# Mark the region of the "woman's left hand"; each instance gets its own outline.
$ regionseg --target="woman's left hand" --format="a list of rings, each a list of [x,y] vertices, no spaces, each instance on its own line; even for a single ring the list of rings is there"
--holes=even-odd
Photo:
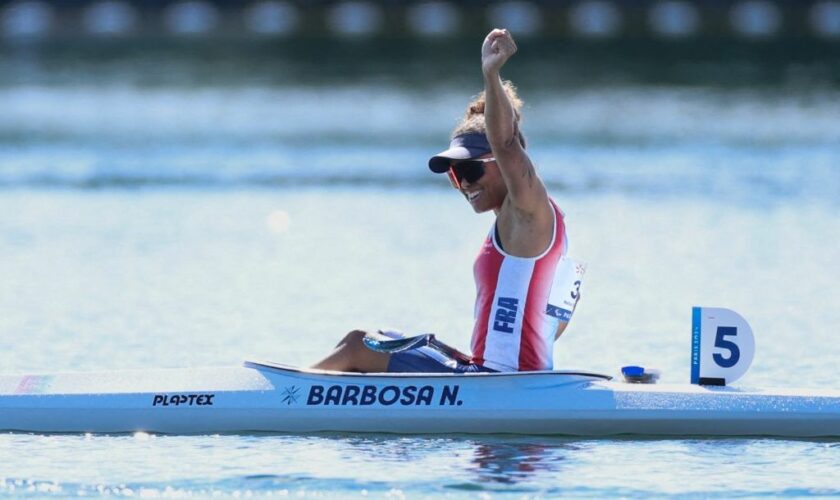
[[[512,55],[516,53],[517,47],[510,32],[505,29],[494,29],[488,34],[483,43],[482,50],[482,67],[484,74],[497,73],[500,69]]]

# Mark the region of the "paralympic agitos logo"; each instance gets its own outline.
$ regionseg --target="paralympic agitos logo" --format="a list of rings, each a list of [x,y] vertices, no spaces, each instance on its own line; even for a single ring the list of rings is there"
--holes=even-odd
[[[350,385],[333,385],[329,386],[317,385],[311,385],[306,401],[306,405],[311,406],[323,405],[350,406],[370,406],[376,404],[384,406],[398,405],[405,406],[459,406],[464,403],[458,398],[460,386],[456,385],[443,385],[438,392],[435,387],[430,385],[422,386],[411,385],[402,387],[391,385],[382,387],[371,385]]]

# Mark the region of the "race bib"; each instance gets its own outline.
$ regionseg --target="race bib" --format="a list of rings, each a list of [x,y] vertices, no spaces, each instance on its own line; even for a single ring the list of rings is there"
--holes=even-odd
[[[557,318],[561,321],[568,322],[571,318],[577,302],[580,296],[580,290],[586,269],[585,263],[578,262],[567,258],[562,258],[558,264],[553,285],[550,294],[546,312],[549,316]]]

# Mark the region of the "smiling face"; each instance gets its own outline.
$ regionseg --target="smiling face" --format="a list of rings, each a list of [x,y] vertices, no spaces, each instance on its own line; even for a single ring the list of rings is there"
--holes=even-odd
[[[454,182],[452,186],[459,190],[472,207],[476,213],[482,213],[492,210],[496,211],[501,208],[503,202],[507,194],[507,189],[498,167],[495,161],[490,161],[483,164],[485,174],[473,182],[469,182],[466,178],[462,178],[458,187]],[[493,154],[487,154],[478,158],[490,158]],[[458,162],[453,161],[451,164],[457,168]]]

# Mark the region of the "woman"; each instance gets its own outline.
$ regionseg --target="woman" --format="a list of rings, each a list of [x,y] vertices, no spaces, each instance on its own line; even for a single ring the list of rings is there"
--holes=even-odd
[[[493,210],[496,221],[474,265],[477,289],[476,318],[472,339],[472,362],[468,364],[449,359],[428,347],[392,354],[376,352],[366,348],[363,342],[365,336],[380,338],[383,334],[357,330],[349,333],[329,356],[312,367],[327,370],[373,372],[457,372],[543,370],[552,368],[553,342],[562,332],[571,314],[570,307],[561,305],[569,292],[561,260],[566,252],[565,230],[562,213],[550,197],[525,150],[525,140],[519,128],[521,103],[511,83],[501,81],[500,69],[518,48],[508,30],[494,28],[485,39],[482,48],[482,67],[485,89],[469,106],[465,118],[455,130],[450,148],[429,159],[429,168],[436,173],[447,173],[454,188],[458,189],[477,214]]]

